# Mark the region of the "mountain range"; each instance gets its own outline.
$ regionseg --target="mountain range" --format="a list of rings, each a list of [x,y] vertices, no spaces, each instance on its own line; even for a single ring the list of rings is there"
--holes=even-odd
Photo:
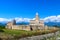
[[[60,22],[44,22],[45,25],[50,26],[60,26]],[[19,22],[17,23],[15,24],[17,25],[29,25],[29,22]],[[0,25],[6,25],[8,23],[4,22],[0,22]]]

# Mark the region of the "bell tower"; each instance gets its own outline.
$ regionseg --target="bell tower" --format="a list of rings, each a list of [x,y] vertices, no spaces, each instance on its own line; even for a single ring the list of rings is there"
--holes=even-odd
[[[39,21],[39,16],[37,11],[36,14],[35,20],[38,21]]]
[[[16,26],[16,20],[15,19],[12,21],[14,26],[15,24]]]

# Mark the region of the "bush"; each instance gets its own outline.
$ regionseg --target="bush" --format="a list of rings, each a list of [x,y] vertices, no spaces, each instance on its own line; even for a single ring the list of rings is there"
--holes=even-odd
[[[1,25],[0,24],[0,29],[5,29],[5,26]]]
[[[4,32],[4,30],[0,29],[0,32]]]

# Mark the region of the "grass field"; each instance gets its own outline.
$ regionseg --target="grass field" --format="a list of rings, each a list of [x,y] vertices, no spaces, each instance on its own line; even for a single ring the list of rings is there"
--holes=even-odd
[[[43,31],[39,30],[31,31],[20,30],[16,30],[6,29],[3,27],[1,27],[0,30],[0,39],[7,39],[5,40],[9,39],[14,38],[12,39],[17,39],[25,37],[33,36],[46,34],[58,31],[59,30],[52,30],[54,29],[48,30],[41,30]]]

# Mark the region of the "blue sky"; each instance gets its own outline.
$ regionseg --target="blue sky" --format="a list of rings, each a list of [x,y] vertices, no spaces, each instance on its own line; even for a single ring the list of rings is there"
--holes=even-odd
[[[19,17],[17,18],[21,17],[19,18],[26,18],[24,19],[29,18],[34,18],[37,11],[39,14],[40,18],[45,18],[45,19],[49,18],[47,19],[54,17],[52,18],[56,18],[57,17],[60,21],[59,17],[60,18],[59,14],[60,16],[60,0],[0,0],[0,20],[4,20],[2,19],[7,20],[8,18],[9,21],[10,18],[14,18]],[[21,20],[23,19],[18,19]],[[5,19],[6,17],[7,19]]]
[[[36,12],[38,12],[41,18],[48,17],[46,16],[59,15],[60,13],[60,0],[0,0],[0,17],[3,18],[13,18],[17,17],[28,18],[33,18],[35,16]]]

